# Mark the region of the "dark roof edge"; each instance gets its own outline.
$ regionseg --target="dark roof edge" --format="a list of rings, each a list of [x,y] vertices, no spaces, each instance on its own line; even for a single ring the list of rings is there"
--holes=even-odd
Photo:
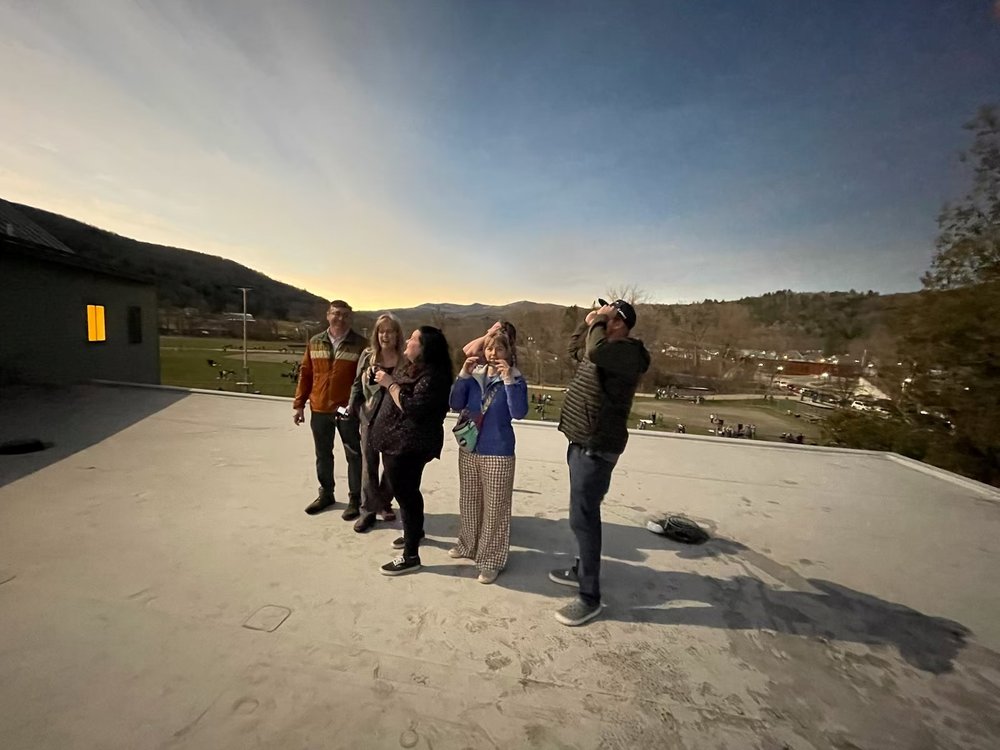
[[[68,254],[76,254],[68,246],[34,221],[30,219],[19,209],[24,207],[0,197],[0,231],[9,237],[14,237],[59,251]],[[9,225],[4,227],[3,223]]]
[[[157,281],[154,277],[138,273],[123,271],[110,265],[88,259],[83,258],[76,254],[69,254],[17,237],[11,237],[0,235],[0,250],[31,259],[58,264],[139,283],[155,285]]]

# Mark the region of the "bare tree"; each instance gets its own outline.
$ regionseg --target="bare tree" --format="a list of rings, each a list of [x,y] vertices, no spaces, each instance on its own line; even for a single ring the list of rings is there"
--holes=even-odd
[[[718,314],[715,306],[710,303],[700,303],[670,309],[671,321],[682,341],[688,345],[693,352],[694,368],[695,372],[699,372],[701,361],[701,353],[710,332],[714,330],[718,320]]]
[[[622,285],[613,285],[608,287],[606,292],[608,301],[613,300],[622,299],[633,305],[648,304],[652,303],[652,296],[644,289],[636,284],[624,284]]]

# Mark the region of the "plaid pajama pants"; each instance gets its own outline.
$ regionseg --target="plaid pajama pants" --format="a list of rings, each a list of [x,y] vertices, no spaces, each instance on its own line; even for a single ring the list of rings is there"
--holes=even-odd
[[[515,468],[515,456],[484,456],[459,450],[460,499],[460,531],[457,546],[462,555],[473,558],[480,570],[502,570],[506,565],[509,549],[513,483]]]

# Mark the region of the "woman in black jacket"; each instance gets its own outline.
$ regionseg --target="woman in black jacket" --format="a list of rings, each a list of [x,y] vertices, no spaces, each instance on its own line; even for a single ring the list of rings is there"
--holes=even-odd
[[[424,534],[424,503],[420,488],[423,469],[429,461],[440,456],[443,445],[443,420],[449,409],[448,401],[453,375],[453,368],[447,340],[438,328],[423,326],[414,331],[406,343],[404,353],[407,364],[393,375],[380,370],[375,376],[376,383],[386,390],[386,399],[369,429],[368,438],[372,448],[382,453],[386,472],[401,511],[405,535],[392,546],[403,548],[403,554],[380,568],[384,575],[397,575],[418,570],[421,566],[418,549]]]

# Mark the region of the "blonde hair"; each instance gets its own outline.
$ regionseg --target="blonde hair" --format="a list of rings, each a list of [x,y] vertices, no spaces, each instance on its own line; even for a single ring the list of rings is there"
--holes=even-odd
[[[395,349],[398,356],[402,357],[404,346],[403,334],[400,320],[393,313],[387,312],[378,316],[373,326],[369,341],[370,347],[373,353],[373,362],[378,362],[381,357],[382,351],[382,347],[378,337],[378,333],[381,326],[386,322],[396,334],[396,344]]]
[[[482,350],[484,355],[487,348],[491,346],[499,345],[504,347],[509,353],[511,367],[516,365],[516,353],[514,345],[510,336],[502,330],[498,330],[488,334],[484,337]]]

